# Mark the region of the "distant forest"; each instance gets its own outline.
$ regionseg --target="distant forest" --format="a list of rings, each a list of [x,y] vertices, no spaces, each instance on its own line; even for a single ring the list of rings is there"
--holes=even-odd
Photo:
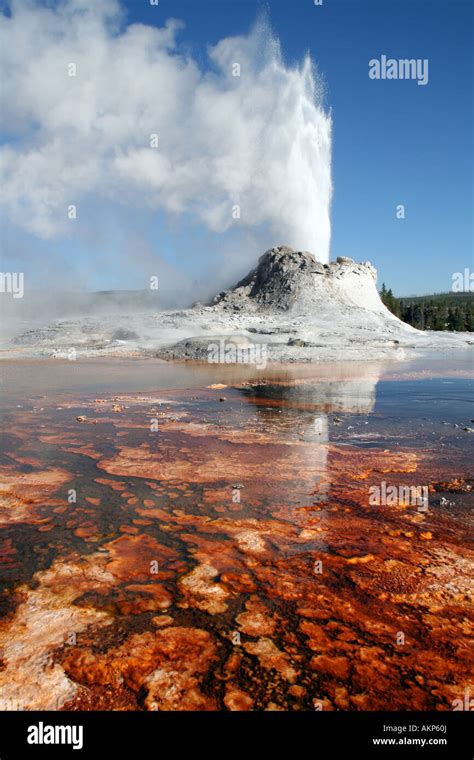
[[[388,309],[403,321],[421,330],[458,331],[474,332],[474,292],[458,293],[450,292],[425,296],[398,298],[394,296],[391,289],[387,289],[384,283],[380,292],[381,299]]]

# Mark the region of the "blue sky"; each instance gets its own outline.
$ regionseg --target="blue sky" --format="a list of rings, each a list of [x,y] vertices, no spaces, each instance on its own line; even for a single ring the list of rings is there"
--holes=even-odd
[[[264,2],[246,0],[160,0],[159,7],[152,7],[144,0],[126,0],[127,21],[161,25],[171,16],[186,23],[178,38],[203,69],[207,66],[206,47],[229,35],[246,34],[260,12],[267,12],[274,33],[280,38],[285,61],[292,65],[309,50],[326,83],[326,106],[333,111],[333,183],[331,259],[341,254],[373,262],[379,270],[379,282],[384,281],[399,295],[450,290],[452,273],[473,266],[472,191],[473,170],[472,63],[473,2],[466,0],[325,0],[322,6],[314,6],[312,0],[268,0]],[[87,240],[42,241],[6,222],[3,226],[4,268],[33,254],[42,264],[36,268],[44,273],[48,268],[48,252],[70,263],[75,272],[87,273],[92,261],[101,263],[88,285],[95,288],[139,287],[141,282],[120,265],[120,224],[127,218],[127,229],[140,228],[140,246],[152,257],[155,240],[161,239],[161,254],[169,264],[192,269],[199,279],[201,257],[189,261],[184,251],[191,245],[219,249],[219,234],[206,232],[184,217],[178,228],[159,214],[103,207]],[[368,61],[384,54],[391,58],[429,58],[429,85],[419,87],[415,81],[374,81],[368,78]],[[406,219],[396,219],[396,205],[405,204]],[[268,246],[284,241],[268,240]]]

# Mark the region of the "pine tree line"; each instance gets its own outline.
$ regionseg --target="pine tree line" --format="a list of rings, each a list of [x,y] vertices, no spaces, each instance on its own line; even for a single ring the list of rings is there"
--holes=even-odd
[[[398,298],[394,296],[392,290],[387,288],[383,282],[380,293],[381,299],[389,310],[403,321],[421,330],[458,331],[474,332],[474,293],[449,293],[411,298]]]

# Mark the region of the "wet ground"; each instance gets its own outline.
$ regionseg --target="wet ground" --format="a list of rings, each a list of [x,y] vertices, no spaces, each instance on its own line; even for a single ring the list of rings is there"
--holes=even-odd
[[[0,451],[0,700],[2,709],[247,710],[450,710],[472,685],[472,488],[473,394],[468,363],[381,366],[376,364],[276,368],[265,372],[138,361],[10,362],[2,368],[3,433]],[[427,501],[416,499],[401,485],[427,494]],[[395,486],[396,498],[383,497]]]

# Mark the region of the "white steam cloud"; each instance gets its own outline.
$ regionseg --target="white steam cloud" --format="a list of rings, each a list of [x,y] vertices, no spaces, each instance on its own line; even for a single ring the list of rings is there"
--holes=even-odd
[[[205,72],[175,41],[182,24],[171,19],[161,28],[136,24],[125,26],[121,8],[115,0],[68,0],[53,8],[38,7],[33,0],[15,0],[11,6],[11,17],[0,16],[2,83],[3,143],[0,156],[3,179],[0,202],[13,223],[46,240],[69,235],[67,207],[76,204],[79,216],[81,199],[105,200],[195,217],[213,232],[223,232],[237,224],[249,229],[265,224],[272,237],[271,244],[285,243],[313,252],[322,262],[329,259],[331,183],[331,119],[322,106],[322,89],[308,56],[298,68],[284,65],[278,43],[264,23],[257,23],[248,36],[225,38],[208,50],[209,64]],[[158,135],[158,147],[151,147],[151,135]],[[236,219],[235,205],[240,207],[240,219]]]

